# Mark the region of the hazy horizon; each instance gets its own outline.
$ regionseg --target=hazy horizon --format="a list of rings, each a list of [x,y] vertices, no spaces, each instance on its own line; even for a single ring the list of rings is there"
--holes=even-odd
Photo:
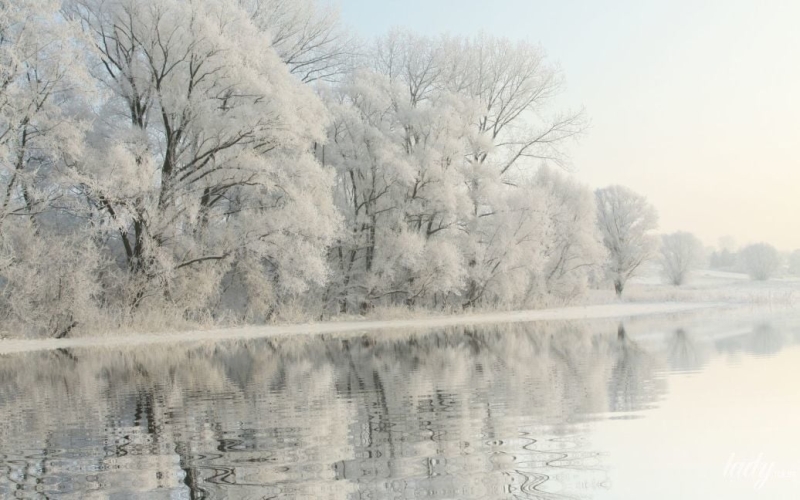
[[[651,2],[617,1],[600,5],[584,0],[537,5],[519,0],[499,0],[490,4],[473,0],[425,2],[418,0],[373,3],[365,0],[340,0],[343,21],[364,37],[376,36],[395,26],[427,34],[469,34],[477,31],[540,43],[552,61],[559,63],[567,79],[567,90],[559,102],[574,108],[584,107],[591,122],[588,132],[571,151],[576,177],[594,188],[614,184],[623,184],[647,196],[660,212],[660,232],[684,230],[697,234],[705,244],[717,246],[719,238],[731,235],[739,245],[765,240],[783,250],[800,249],[800,225],[794,215],[800,211],[800,153],[795,146],[800,140],[800,98],[795,90],[800,87],[800,33],[794,24],[800,17],[800,3],[787,1],[717,0],[706,2]]]

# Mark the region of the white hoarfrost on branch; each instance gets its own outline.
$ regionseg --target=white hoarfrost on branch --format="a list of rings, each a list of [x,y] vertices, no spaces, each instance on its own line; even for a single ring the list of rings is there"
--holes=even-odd
[[[236,0],[239,6],[245,10],[255,25],[267,34],[271,45],[287,66],[290,72],[305,82],[338,80],[351,69],[358,54],[356,39],[341,24],[338,9],[329,4],[321,4],[314,0]]]

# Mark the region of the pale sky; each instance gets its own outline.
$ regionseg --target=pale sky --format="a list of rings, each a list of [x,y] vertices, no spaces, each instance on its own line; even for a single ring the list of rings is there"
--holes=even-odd
[[[540,43],[564,71],[568,85],[563,101],[566,107],[585,107],[592,126],[572,155],[577,177],[594,188],[621,183],[647,196],[660,212],[660,231],[688,230],[698,235],[706,244],[716,245],[720,236],[731,235],[738,244],[764,240],[783,250],[800,248],[800,0],[554,0],[549,2],[525,0],[339,0],[344,21],[365,37],[378,35],[397,25],[427,34],[470,34],[481,31]]]

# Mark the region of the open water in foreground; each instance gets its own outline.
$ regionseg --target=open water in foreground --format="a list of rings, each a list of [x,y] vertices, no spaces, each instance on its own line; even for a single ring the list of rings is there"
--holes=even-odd
[[[678,316],[662,320],[538,323],[455,328],[424,333],[394,332],[150,346],[115,350],[85,349],[57,350],[0,356],[0,498],[141,499],[700,499],[800,499],[800,322],[789,317],[682,319]]]

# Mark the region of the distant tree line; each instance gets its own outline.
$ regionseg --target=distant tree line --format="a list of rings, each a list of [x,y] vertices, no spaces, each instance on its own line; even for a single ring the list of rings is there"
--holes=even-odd
[[[709,259],[709,268],[718,270],[736,272],[746,272],[753,280],[764,281],[785,274],[789,276],[800,277],[800,249],[783,255],[774,246],[764,242],[750,244],[737,250],[732,250],[725,248],[711,252]]]

